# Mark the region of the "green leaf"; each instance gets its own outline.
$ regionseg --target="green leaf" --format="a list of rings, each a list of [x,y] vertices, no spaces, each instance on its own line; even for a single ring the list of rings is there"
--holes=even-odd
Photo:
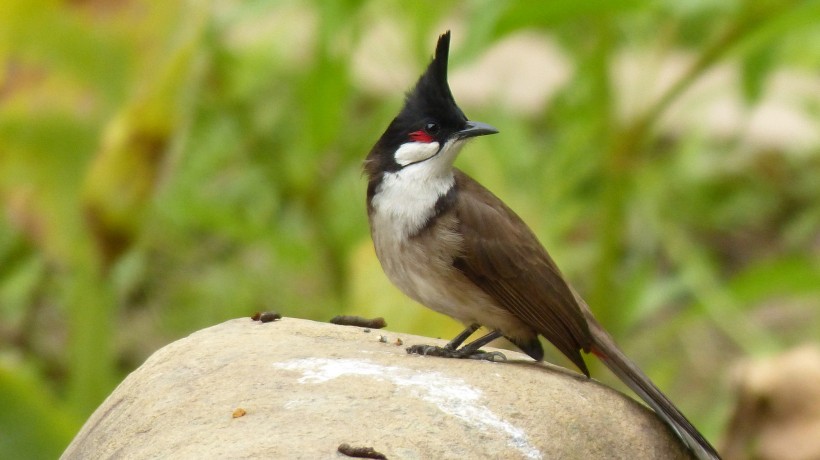
[[[735,298],[740,302],[748,304],[761,302],[769,298],[785,296],[798,296],[811,295],[820,296],[820,263],[813,257],[806,255],[787,255],[758,262],[736,275],[730,282],[730,290],[734,292]]]
[[[69,414],[53,396],[42,381],[33,377],[19,368],[13,368],[0,363],[0,439],[0,458],[13,459],[57,459],[80,427],[80,422]]]
[[[757,48],[742,58],[741,65],[741,71],[742,93],[747,104],[751,105],[759,101],[764,92],[764,86],[776,62],[775,55],[777,48],[776,44]]]

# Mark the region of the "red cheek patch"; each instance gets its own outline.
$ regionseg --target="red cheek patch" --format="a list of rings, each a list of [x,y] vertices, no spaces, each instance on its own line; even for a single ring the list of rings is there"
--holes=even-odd
[[[424,143],[429,143],[433,141],[433,139],[430,135],[420,129],[419,131],[412,132],[409,136],[411,140]]]

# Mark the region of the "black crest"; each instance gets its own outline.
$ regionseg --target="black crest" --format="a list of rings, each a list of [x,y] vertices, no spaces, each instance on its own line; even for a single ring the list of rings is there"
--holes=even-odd
[[[404,106],[398,118],[406,117],[411,118],[427,117],[440,118],[440,122],[448,124],[457,124],[459,129],[468,120],[455,102],[447,80],[448,60],[451,33],[447,31],[439,37],[434,57],[425,72],[421,76],[413,89],[407,93]]]

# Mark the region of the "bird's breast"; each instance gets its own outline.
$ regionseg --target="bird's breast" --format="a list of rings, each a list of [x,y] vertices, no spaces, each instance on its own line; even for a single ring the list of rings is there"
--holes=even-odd
[[[455,211],[441,213],[430,225],[411,237],[400,237],[385,220],[390,218],[375,212],[370,215],[371,231],[377,256],[384,271],[393,284],[414,300],[438,312],[454,318],[465,324],[479,324],[502,331],[508,337],[529,338],[533,336],[531,328],[498,304],[484,291],[473,283],[453,265],[454,260],[464,253],[464,241],[458,230],[459,223]]]
[[[374,213],[371,217],[371,232],[376,253],[385,273],[392,282],[409,297],[433,309],[452,316],[458,316],[452,311],[454,302],[451,291],[453,283],[463,277],[453,266],[453,261],[461,252],[462,239],[457,232],[457,221],[454,215],[448,214],[438,216],[434,224],[424,228],[412,236],[404,236],[393,230],[395,223],[385,222],[389,217]]]

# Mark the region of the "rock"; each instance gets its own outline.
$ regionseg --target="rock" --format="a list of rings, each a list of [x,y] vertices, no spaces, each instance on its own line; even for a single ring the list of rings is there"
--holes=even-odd
[[[736,395],[736,402],[725,439],[723,452],[726,459],[793,460],[820,460],[820,383],[820,346],[812,342],[774,356],[746,360],[734,369],[734,391]]]
[[[390,459],[505,458],[618,459],[689,458],[688,453],[653,412],[626,396],[581,375],[543,363],[536,363],[521,353],[506,351],[508,362],[457,360],[409,355],[404,350],[407,345],[444,341],[386,331],[365,332],[363,328],[285,318],[267,324],[239,318],[198,332],[162,348],[123,381],[90,418],[63,454],[62,459],[113,458],[349,458],[336,451],[342,443],[350,448],[369,447]]]

